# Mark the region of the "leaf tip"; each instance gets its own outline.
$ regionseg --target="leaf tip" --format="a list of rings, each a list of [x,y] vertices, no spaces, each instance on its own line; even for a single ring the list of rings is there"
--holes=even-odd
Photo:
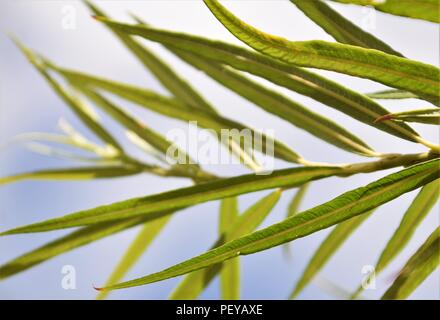
[[[374,123],[379,123],[385,121],[391,120],[395,117],[394,116],[393,114],[386,114],[388,115],[384,115],[379,117],[374,120]]]

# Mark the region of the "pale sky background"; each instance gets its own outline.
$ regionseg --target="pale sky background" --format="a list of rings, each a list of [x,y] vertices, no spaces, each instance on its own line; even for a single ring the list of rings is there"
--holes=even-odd
[[[156,81],[117,40],[106,28],[91,18],[87,9],[80,1],[2,0],[0,4],[0,147],[18,134],[33,131],[58,132],[57,121],[64,118],[92,137],[15,47],[5,34],[12,33],[24,43],[63,66],[138,85],[167,94]],[[187,179],[163,179],[149,174],[127,178],[79,182],[24,182],[0,187],[0,231],[104,204],[190,185]],[[132,229],[60,256],[25,272],[0,282],[0,299],[92,299],[95,295],[92,285],[102,285],[138,230]],[[251,104],[180,61],[156,44],[147,44],[184,76],[224,115],[260,129],[274,129],[276,137],[310,160],[340,163],[359,161],[363,158],[338,149],[319,140]],[[128,275],[128,279],[152,273],[204,252],[216,240],[218,202],[210,202],[179,212]],[[344,245],[324,268],[320,275],[348,291],[354,290],[362,280],[361,266],[373,265],[416,193],[411,192],[377,210]],[[242,258],[242,297],[246,299],[286,299],[311,256],[330,230],[324,230],[292,243],[292,261],[287,261],[278,247]],[[127,13],[132,12],[154,25],[166,29],[191,33],[240,44],[212,15],[201,1],[95,1],[114,18],[130,22]],[[340,12],[410,58],[438,65],[439,51],[438,24],[375,13],[361,7],[331,4]],[[225,6],[245,21],[264,31],[293,40],[332,39],[288,1],[237,1],[225,1]],[[352,131],[380,152],[420,152],[425,148],[374,129],[317,102],[290,91],[268,84],[314,111],[322,113]],[[0,149],[0,176],[37,169],[74,166],[72,162],[34,154],[17,145],[9,145]],[[310,208],[353,188],[364,185],[394,170],[345,178],[330,178],[312,183],[301,209]],[[409,245],[376,281],[377,289],[364,292],[366,298],[378,298],[391,283],[392,276],[398,272],[408,258],[439,224],[438,204],[420,226]],[[0,264],[62,235],[64,231],[0,238]],[[129,299],[165,299],[181,278],[175,278],[162,282],[112,293],[110,298]],[[164,134],[170,129],[177,127],[185,128],[186,124],[160,116],[124,102],[123,107],[142,118],[145,123]],[[440,276],[437,270],[411,295],[413,299],[439,299]],[[328,72],[318,72],[364,93],[381,89],[381,84]],[[294,191],[287,191],[262,226],[267,226],[283,219]],[[77,290],[65,290],[60,286],[63,265],[72,265],[76,268]],[[300,294],[299,299],[338,299],[313,283]],[[67,5],[75,9],[77,26],[73,31],[62,28],[63,13]],[[427,104],[415,100],[382,102],[388,109],[395,111]],[[248,173],[246,169],[232,165],[207,167],[220,174],[233,175]],[[415,124],[415,129],[428,140],[439,142],[439,129]],[[268,191],[240,196],[240,207],[242,211],[263,196]],[[124,144],[128,145],[121,128],[103,115],[104,123]],[[219,295],[218,282],[214,281],[200,298],[217,299]],[[366,24],[366,17],[373,17],[374,24]],[[276,162],[277,168],[286,167],[286,163]]]

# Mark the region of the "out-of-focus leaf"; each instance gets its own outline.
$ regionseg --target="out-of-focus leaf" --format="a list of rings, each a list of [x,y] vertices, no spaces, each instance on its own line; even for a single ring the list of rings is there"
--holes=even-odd
[[[13,39],[16,44],[27,58],[35,67],[51,86],[51,87],[56,93],[70,108],[92,132],[96,134],[101,140],[114,148],[116,153],[123,153],[121,146],[118,143],[99,123],[90,112],[90,108],[77,98],[68,93],[63,87],[54,80],[46,70],[44,65],[41,60],[41,58],[34,54],[32,51],[25,47],[15,39]]]
[[[112,286],[103,289],[108,290],[113,290],[143,285],[167,279],[208,267],[238,256],[250,254],[265,250],[302,237],[344,221],[371,210],[404,194],[420,187],[438,178],[440,174],[439,169],[440,160],[436,159],[399,171],[367,185],[345,193],[328,202],[298,214],[281,222],[232,241],[196,257],[159,272]]]
[[[385,0],[387,1],[379,0],[332,0],[342,3],[364,5],[368,6],[372,6],[376,9],[382,12],[400,16],[414,18],[434,22],[440,23],[440,19],[439,4],[437,0]]]
[[[133,175],[146,171],[148,171],[147,165],[145,168],[133,166],[98,166],[96,167],[86,167],[62,169],[43,170],[25,173],[4,177],[0,177],[0,185],[26,180],[83,180],[103,178],[110,178]]]
[[[289,169],[277,170],[269,175],[258,175],[252,174],[223,179],[149,196],[131,199],[79,212],[4,232],[0,235],[23,233],[41,232],[92,224],[138,216],[150,216],[155,217],[158,212],[190,206],[209,201],[216,200],[256,191],[277,188],[286,188],[299,186],[309,181],[343,173],[341,167],[301,167]]]
[[[436,202],[439,196],[439,180],[436,180],[423,187],[413,201],[401,220],[400,224],[387,244],[381,254],[376,265],[374,273],[376,276],[386,268],[389,264],[403,249],[410,240],[419,225],[430,211]],[[364,287],[360,286],[350,298],[355,299],[362,291]]]
[[[232,34],[255,50],[286,63],[305,67],[309,67],[338,72],[353,76],[369,79],[396,88],[406,90],[430,99],[439,99],[440,73],[439,69],[434,66],[381,52],[376,50],[367,49],[355,46],[316,40],[311,41],[293,42],[283,38],[267,34],[241,21],[224,7],[216,0],[203,0],[214,15]]]
[[[238,300],[240,296],[240,262],[238,258],[223,263],[220,273],[220,277],[221,299],[226,300]],[[239,216],[238,207],[238,200],[236,196],[231,198],[222,199],[220,206],[219,236],[221,238],[236,222]],[[191,285],[193,288],[193,281]]]
[[[309,283],[319,272],[348,238],[361,224],[364,221],[371,215],[371,211],[354,217],[337,225],[324,240],[319,247],[309,262],[289,298],[294,299]]]
[[[166,225],[171,217],[171,214],[146,223],[139,232],[128,248],[125,252],[124,255],[106,282],[109,285],[117,283],[123,279],[126,274],[139,259],[152,242]],[[97,297],[97,299],[105,299],[109,291],[102,291]]]
[[[178,49],[171,50],[185,61],[200,70],[228,88],[267,111],[296,126],[303,129],[321,139],[348,151],[370,156],[376,154],[370,147],[361,140],[334,122],[318,114],[312,112],[301,105],[274,91],[267,88],[228,68],[209,60],[202,58]]]
[[[432,233],[425,242],[407,262],[391,286],[382,297],[383,300],[400,299],[405,299],[440,265],[440,226]]]
[[[287,217],[291,217],[298,213],[302,202],[305,195],[308,189],[310,184],[308,183],[299,187],[297,191],[289,204],[288,209]]]
[[[388,45],[373,35],[363,30],[334,10],[323,1],[317,0],[291,0],[299,9],[335,39],[339,42],[358,46],[366,48],[376,49],[397,56],[403,56]]]
[[[246,210],[243,214],[239,216],[233,224],[228,226],[228,229],[220,237],[212,247],[215,248],[234,239],[254,231],[268,215],[279,200],[281,194],[281,190],[276,190],[260,200]],[[215,277],[224,267],[228,263],[234,261],[238,261],[238,257],[224,263],[215,264],[209,268],[191,273],[182,280],[170,297],[172,299],[186,299],[184,300],[196,299]]]
[[[69,234],[21,256],[1,266],[0,267],[0,279],[4,279],[44,262],[59,255],[103,238],[132,227],[141,223],[146,219],[137,217],[129,219],[93,225],[82,228]]]
[[[201,110],[189,110],[176,100],[164,97],[148,90],[88,75],[81,73],[59,68],[52,66],[70,81],[91,86],[108,91],[132,102],[166,116],[179,119],[185,121],[196,121],[198,125],[204,128],[214,130],[217,134],[217,139],[221,138],[222,129],[251,130],[253,137],[254,148],[257,148],[266,154],[266,145],[274,146],[274,156],[290,162],[298,162],[300,157],[296,153],[279,141],[251,129],[242,124],[223,117],[212,112],[205,112]],[[241,158],[248,163],[252,163],[252,159],[242,153]],[[231,142],[230,146],[234,146]]]
[[[418,96],[410,92],[401,90],[393,89],[381,91],[369,93],[368,92],[367,96],[373,99],[405,99],[418,98]]]
[[[340,111],[362,122],[407,140],[416,142],[419,138],[418,134],[404,123],[374,123],[375,119],[389,112],[372,100],[365,96],[342,86],[332,81],[303,69],[283,63],[271,58],[246,49],[223,42],[211,40],[191,35],[155,29],[144,25],[131,25],[119,23],[102,18],[101,21],[128,34],[138,35],[147,39],[161,43],[167,46],[190,52],[208,59],[215,60],[219,62],[266,79],[274,83],[305,95]]]

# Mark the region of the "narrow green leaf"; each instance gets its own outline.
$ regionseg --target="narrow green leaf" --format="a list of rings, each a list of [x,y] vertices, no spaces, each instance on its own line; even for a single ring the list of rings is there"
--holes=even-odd
[[[337,225],[324,240],[319,247],[309,262],[289,298],[289,299],[293,299],[306,287],[325,265],[348,238],[371,214],[371,212],[356,216]]]
[[[235,220],[235,223],[229,225],[226,230],[215,243],[212,248],[215,248],[227,242],[249,233],[255,230],[272,210],[278,201],[281,195],[281,190],[276,190],[260,200],[250,207],[241,215]],[[179,300],[185,300],[196,299],[215,277],[218,273],[223,271],[228,262],[238,261],[238,257],[233,259],[222,264],[218,264],[214,265],[209,268],[191,273],[182,280],[170,297],[170,299]],[[237,294],[222,298],[238,298]]]
[[[120,282],[126,274],[134,265],[166,225],[171,217],[171,214],[146,223],[139,232],[128,248],[125,252],[122,258],[108,279],[105,285],[111,285]],[[107,291],[102,291],[97,297],[97,299],[105,299],[109,292]]]
[[[410,92],[396,89],[389,89],[391,90],[377,91],[379,92],[368,93],[367,96],[373,99],[405,99],[418,98],[418,96]]]
[[[103,22],[127,34],[138,35],[147,39],[161,43],[167,46],[190,52],[197,55],[229,65],[234,68],[266,79],[274,83],[305,95],[340,111],[364,123],[407,140],[417,142],[419,138],[418,134],[405,124],[392,122],[374,123],[375,119],[389,112],[372,100],[365,96],[318,75],[297,67],[280,62],[276,60],[241,47],[231,45],[227,43],[185,34],[156,29],[142,25],[130,25],[99,18]]]
[[[286,188],[299,186],[309,181],[331,176],[342,172],[340,167],[302,167],[289,169],[277,170],[269,175],[258,175],[252,174],[217,180],[199,185],[184,188],[144,197],[132,199],[75,213],[1,233],[0,235],[23,233],[41,232],[86,225],[138,216],[154,216],[158,212],[190,206],[209,201],[216,200],[261,190],[276,188]]]
[[[18,40],[14,39],[13,40],[30,62],[46,80],[55,92],[70,108],[87,127],[104,142],[111,146],[115,149],[115,153],[123,153],[122,147],[118,143],[99,123],[90,112],[90,108],[78,99],[70,94],[59,84],[54,80],[46,70],[44,65],[42,62],[42,58],[36,55],[30,50],[22,45]]]
[[[110,178],[133,175],[148,171],[147,167],[143,168],[134,166],[99,166],[95,167],[86,167],[62,169],[43,170],[25,173],[4,177],[0,177],[0,185],[12,183],[25,180],[83,180],[105,178]]]
[[[1,266],[0,267],[0,279],[4,279],[21,272],[46,261],[59,255],[116,233],[127,229],[144,222],[144,218],[137,217],[120,221],[109,222],[85,227],[71,233],[23,255]]]
[[[375,274],[376,276],[385,269],[394,258],[400,253],[410,240],[417,228],[430,211],[438,199],[439,195],[439,180],[435,180],[422,188],[404,215],[398,227],[382,252],[375,267]],[[350,298],[355,299],[362,291],[364,287],[360,286]]]
[[[317,0],[312,1],[308,0],[289,0],[293,3],[306,15],[340,43],[350,44],[352,45],[379,50],[397,56],[401,56],[403,55],[393,49],[388,45],[373,35],[363,30],[334,10],[323,1]]]
[[[398,299],[405,299],[440,265],[440,227],[437,227],[425,242],[409,260],[400,272],[397,278],[381,298],[385,300]]]
[[[402,112],[388,114],[377,119],[376,118],[376,122],[391,120],[399,121],[412,122],[422,123],[427,124],[440,125],[440,109],[436,108],[432,108],[430,109],[419,109]]]
[[[238,256],[250,254],[271,248],[307,235],[331,226],[371,210],[404,194],[420,187],[440,177],[439,167],[440,159],[435,159],[394,173],[363,187],[352,190],[328,202],[298,214],[281,222],[232,241],[196,257],[157,273],[111,286],[103,289],[108,290],[125,288],[142,285],[163,280],[184,274],[216,264]]]
[[[439,5],[438,0],[388,0],[384,1],[380,0],[332,0],[343,3],[363,5],[372,6],[376,9],[382,12],[400,16],[414,18],[434,22],[440,23],[440,18]]]
[[[251,129],[241,124],[211,112],[205,112],[201,110],[188,110],[180,103],[176,100],[164,97],[148,90],[80,73],[56,67],[52,65],[51,67],[55,69],[73,83],[79,83],[108,91],[132,102],[166,116],[179,119],[187,122],[194,121],[201,127],[214,130],[217,134],[217,139],[221,138],[222,129],[236,129],[239,131],[246,129],[251,130],[254,138],[254,148],[257,148],[265,153],[267,145],[274,145],[274,156],[289,162],[298,162],[300,158],[296,153],[279,141]],[[253,160],[248,157],[245,163],[251,163]],[[243,158],[246,154],[243,154],[239,157]]]
[[[299,187],[297,191],[289,204],[288,209],[287,217],[291,217],[295,215],[299,212],[299,209],[303,201],[303,199],[308,189],[310,184],[308,183]]]
[[[220,277],[221,299],[226,300],[238,300],[240,296],[240,264],[239,259],[232,259],[232,260],[225,262],[222,267],[220,273]],[[221,238],[233,224],[237,221],[239,214],[237,196],[232,198],[226,198],[221,201],[220,210],[219,235]]]
[[[118,31],[114,28],[110,28],[121,41],[139,60],[161,83],[171,93],[178,99],[188,105],[195,108],[200,108],[206,110],[215,112],[214,107],[207,102],[192,86],[175,72],[161,59],[151,51],[141,44],[125,34]],[[104,12],[90,2],[90,1],[86,1],[87,6],[92,10],[95,15],[104,17],[108,16]]]
[[[431,99],[440,99],[439,89],[440,83],[440,70],[434,66],[400,57],[393,56],[376,50],[362,48],[355,46],[317,40],[311,41],[293,42],[283,38],[267,34],[241,21],[224,7],[216,0],[204,0],[205,3],[218,20],[236,37],[257,51],[289,64],[328,70],[368,79],[396,88],[409,91]]]
[[[272,113],[294,125],[307,131],[317,137],[341,148],[348,151],[370,156],[375,154],[373,150],[361,140],[340,126],[328,119],[310,111],[301,105],[274,91],[267,88],[228,68],[214,62],[214,61],[205,59],[178,49],[172,49],[172,51],[185,61],[208,75],[231,90],[262,108],[268,112]]]

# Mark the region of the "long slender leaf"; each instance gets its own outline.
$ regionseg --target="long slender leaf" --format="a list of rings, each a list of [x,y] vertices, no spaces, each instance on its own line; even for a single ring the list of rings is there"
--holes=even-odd
[[[382,12],[400,16],[414,18],[434,22],[440,23],[439,4],[437,0],[388,0],[384,1],[374,0],[332,0],[338,2],[345,3],[363,5],[374,6],[374,8]]]
[[[27,226],[1,233],[0,235],[39,232],[86,225],[138,216],[146,216],[150,215],[154,218],[156,213],[166,210],[176,209],[209,201],[216,200],[261,190],[276,188],[286,188],[298,186],[310,181],[342,173],[341,167],[302,167],[298,168],[278,170],[269,175],[257,175],[253,174],[224,179],[153,195],[124,201],[79,212]]]
[[[436,180],[424,186],[417,195],[404,215],[398,227],[382,252],[375,267],[375,274],[376,276],[386,268],[391,262],[403,249],[410,240],[417,228],[430,211],[438,199],[439,195],[439,185],[440,181]],[[355,299],[362,291],[364,287],[360,286],[350,298]]]
[[[227,242],[254,231],[268,215],[279,200],[281,194],[281,190],[276,190],[260,200],[246,210],[243,214],[239,216],[235,223],[229,226],[227,230],[215,243],[213,249]],[[199,295],[225,266],[225,263],[213,265],[209,268],[191,273],[184,278],[170,297],[172,299],[196,299]],[[239,259],[236,257],[233,261]],[[226,261],[226,263],[231,262],[231,261]]]
[[[391,89],[389,90],[385,90],[376,92],[368,93],[367,96],[373,99],[403,99],[418,98],[418,96],[410,92],[396,89]]]
[[[292,65],[288,65],[263,55],[224,42],[216,41],[190,35],[156,29],[142,25],[131,25],[119,23],[102,18],[97,18],[105,23],[128,34],[138,35],[147,39],[161,43],[167,46],[187,51],[197,55],[229,65],[234,68],[262,77],[274,83],[310,97],[342,112],[364,123],[375,127],[389,133],[411,141],[418,141],[419,137],[410,127],[402,123],[374,123],[375,119],[389,112],[372,100],[365,96],[355,92],[323,77]]]
[[[142,223],[146,219],[137,217],[129,219],[93,225],[82,228],[69,234],[21,256],[1,266],[0,267],[0,279],[4,279],[44,262],[59,255],[116,233]]]
[[[309,262],[301,277],[298,281],[294,289],[289,298],[294,299],[309,283],[319,272],[348,238],[371,214],[371,213],[365,213],[354,217],[337,225],[321,244]]]
[[[176,98],[192,107],[215,112],[214,107],[210,104],[186,81],[182,78],[169,66],[161,59],[151,51],[141,44],[125,34],[120,32],[113,28],[110,28],[121,41],[139,60],[147,69],[151,71],[164,87],[170,91]],[[94,14],[98,16],[107,17],[105,13],[89,1],[86,1],[87,6],[91,9]]]
[[[440,109],[436,108],[431,108],[429,109],[419,109],[402,112],[394,113],[389,114],[376,119],[376,122],[381,121],[393,120],[409,122],[415,122],[427,124],[440,125]]]
[[[409,260],[400,272],[397,278],[381,298],[385,300],[400,299],[405,299],[440,265],[440,226],[432,233],[425,242]]]
[[[220,138],[222,129],[236,129],[240,131],[244,129],[251,129],[241,124],[210,112],[205,112],[201,110],[187,110],[176,100],[165,97],[144,89],[92,76],[81,73],[59,68],[52,65],[52,68],[56,68],[61,74],[74,83],[80,83],[108,91],[130,101],[166,116],[179,119],[185,121],[196,121],[201,127],[214,130],[218,134],[217,138]],[[274,145],[274,155],[279,158],[291,162],[298,162],[301,157],[278,140],[274,140],[270,137],[257,131],[252,131],[254,138],[255,147],[266,153],[266,145]]]
[[[123,153],[122,148],[118,143],[99,123],[94,117],[90,115],[89,107],[88,107],[78,99],[70,94],[59,84],[55,81],[45,69],[42,63],[41,58],[35,55],[32,51],[25,47],[17,40],[13,38],[13,40],[27,58],[45,79],[56,93],[70,108],[92,132],[102,140],[115,149],[115,153]]]
[[[400,196],[405,193],[418,188],[440,177],[439,166],[440,160],[436,159],[403,170],[392,174],[365,186],[345,193],[328,202],[306,211],[266,228],[229,242],[224,245],[209,251],[201,255],[159,272],[112,286],[103,289],[108,290],[119,289],[148,284],[181,275],[219,263],[235,257],[254,253],[271,248],[307,235],[339,223],[373,209]]]
[[[324,2],[319,0],[289,0],[293,3],[306,15],[340,43],[350,44],[366,48],[376,49],[393,55],[402,56],[401,54],[382,41],[371,34],[363,30],[334,10]]]
[[[124,255],[106,282],[109,285],[117,283],[121,281],[127,273],[139,259],[153,241],[166,225],[171,217],[171,215],[167,215],[155,220],[146,223],[139,232],[136,237],[125,252]],[[97,297],[97,299],[104,299],[108,295],[108,291],[102,291]]]
[[[232,260],[225,262],[222,267],[220,273],[220,277],[221,299],[226,300],[238,300],[240,296],[240,264],[239,259],[232,259]],[[237,222],[239,215],[237,197],[222,199],[220,209],[219,234],[220,237],[227,232],[230,227]],[[193,288],[193,283],[190,284]]]
[[[0,185],[12,183],[25,180],[83,180],[105,178],[110,178],[133,175],[148,171],[148,167],[124,166],[99,166],[95,167],[86,167],[62,169],[41,170],[39,171],[30,172],[4,177],[0,177]]]
[[[409,91],[431,99],[439,99],[440,73],[439,69],[431,65],[387,54],[379,51],[366,49],[355,46],[328,42],[317,40],[312,41],[294,42],[278,37],[267,34],[241,21],[224,7],[216,0],[204,0],[205,3],[218,20],[236,37],[257,51],[284,62],[301,66],[328,70],[368,79],[393,87]]]
[[[259,106],[265,110],[276,115],[292,124],[309,132],[319,138],[348,151],[370,156],[375,154],[373,150],[361,140],[343,128],[332,121],[308,110],[308,109],[284,96],[257,83],[221,65],[217,64],[213,61],[207,60],[181,50],[175,49],[172,51],[188,63],[201,70],[214,79],[233,91]]]

